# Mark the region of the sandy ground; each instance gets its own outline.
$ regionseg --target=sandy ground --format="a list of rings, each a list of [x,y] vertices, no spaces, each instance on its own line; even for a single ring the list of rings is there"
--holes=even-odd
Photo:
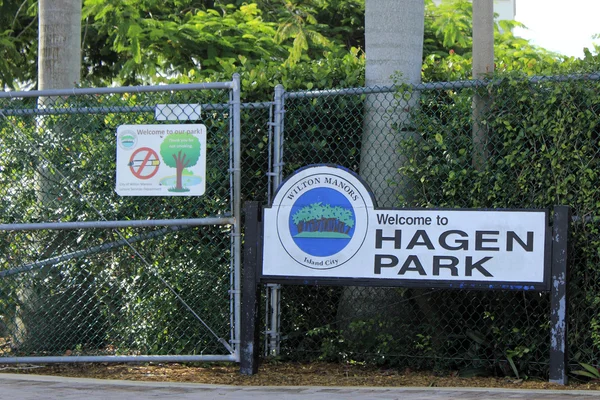
[[[506,377],[484,377],[464,378],[455,373],[440,376],[431,373],[415,372],[407,369],[402,371],[361,366],[320,363],[301,364],[297,363],[265,363],[261,365],[257,374],[252,376],[241,375],[237,364],[113,364],[109,363],[78,364],[23,365],[0,365],[0,372],[90,378],[164,382],[188,382],[223,385],[280,386],[361,386],[400,387],[404,386],[421,387],[481,387],[492,388],[539,389],[600,390],[600,381],[585,382],[571,378],[568,386],[561,386],[538,379],[529,379],[525,380]]]

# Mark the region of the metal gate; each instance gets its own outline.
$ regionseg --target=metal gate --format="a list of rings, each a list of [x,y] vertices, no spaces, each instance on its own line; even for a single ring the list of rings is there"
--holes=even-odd
[[[159,361],[239,361],[240,313],[240,87],[237,74],[230,82],[199,84],[0,93],[0,363],[33,362]],[[191,123],[206,125],[205,193],[200,196],[119,196],[115,191],[117,128],[124,125],[185,124]]]

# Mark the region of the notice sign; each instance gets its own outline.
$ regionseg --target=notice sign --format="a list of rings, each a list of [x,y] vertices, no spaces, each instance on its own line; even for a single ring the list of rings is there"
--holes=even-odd
[[[198,196],[204,194],[206,185],[206,127],[201,124],[175,124],[170,125],[123,125],[118,127],[117,132],[116,177],[116,193],[122,196]]]
[[[343,168],[319,165],[301,169],[284,182],[278,190],[271,207],[264,210],[263,278],[279,281],[296,281],[351,284],[353,280],[371,281],[382,286],[398,286],[487,287],[526,290],[531,289],[547,290],[549,286],[548,213],[543,210],[490,210],[376,209],[370,191],[357,175]]]

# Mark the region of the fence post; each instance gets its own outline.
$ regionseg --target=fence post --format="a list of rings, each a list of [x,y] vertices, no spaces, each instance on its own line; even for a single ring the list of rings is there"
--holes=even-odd
[[[567,361],[567,264],[569,225],[571,218],[571,211],[569,206],[554,206],[554,219],[552,237],[552,263],[551,296],[551,335],[550,366],[549,375],[551,383],[566,385],[567,381],[566,367]]]
[[[245,203],[245,223],[244,246],[243,280],[242,291],[242,302],[241,307],[242,321],[240,365],[240,373],[244,375],[252,375],[258,372],[259,338],[258,323],[259,319],[258,294],[258,284],[257,280],[259,264],[259,253],[261,249],[261,209],[259,203],[254,201]]]
[[[283,179],[283,134],[284,130],[283,126],[284,122],[284,87],[280,85],[275,86],[274,105],[274,124],[273,147],[273,187],[272,194],[274,195],[276,191]],[[277,356],[279,352],[279,337],[280,289],[280,285],[267,285],[268,294],[267,298],[270,299],[270,315],[267,316],[267,322],[268,328],[266,329],[268,337],[268,355]]]
[[[283,156],[282,152],[283,146],[283,125],[284,103],[284,87],[280,84],[275,87],[274,104],[274,124],[273,147],[273,172],[274,176],[273,181],[273,189],[272,193],[274,194],[282,180],[283,172],[282,174]]]
[[[233,226],[233,243],[234,271],[233,294],[235,307],[234,310],[234,333],[233,342],[237,359],[239,352],[239,343],[241,332],[241,317],[240,313],[241,295],[241,258],[242,252],[241,248],[242,244],[241,239],[241,91],[240,74],[234,73],[232,79],[233,84],[230,101],[232,109],[232,133],[233,159],[230,164],[232,169],[233,179],[233,192],[232,196],[233,210],[233,215],[235,219]]]

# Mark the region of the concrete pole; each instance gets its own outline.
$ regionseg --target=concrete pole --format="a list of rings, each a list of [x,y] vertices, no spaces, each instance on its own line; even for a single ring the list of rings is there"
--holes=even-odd
[[[494,72],[494,21],[493,0],[473,0],[473,43],[472,47],[473,59],[472,73],[473,79],[478,80],[483,79]],[[472,163],[474,168],[478,170],[483,169],[489,155],[488,146],[489,141],[487,128],[482,121],[485,120],[489,107],[490,97],[480,89],[475,92],[473,99],[473,129],[472,133],[473,147]]]
[[[472,71],[474,79],[480,79],[494,72],[494,21],[493,0],[473,0],[473,43],[472,47],[473,53],[473,64]]]

